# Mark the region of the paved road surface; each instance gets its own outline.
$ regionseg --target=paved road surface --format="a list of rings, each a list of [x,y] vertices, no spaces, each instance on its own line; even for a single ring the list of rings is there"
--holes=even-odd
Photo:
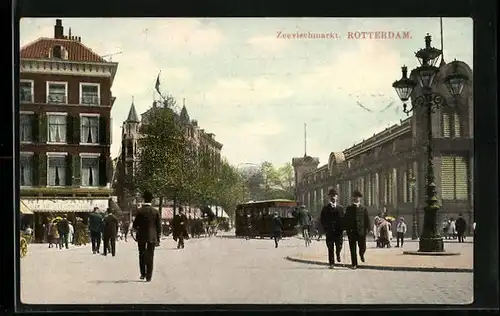
[[[131,304],[136,303],[153,304],[350,304],[466,304],[473,300],[473,275],[468,273],[393,272],[387,271],[338,269],[330,271],[324,267],[291,262],[284,259],[285,256],[295,254],[303,249],[303,241],[296,238],[284,239],[279,249],[275,249],[272,240],[248,240],[213,237],[187,241],[185,250],[176,250],[171,239],[164,240],[155,253],[155,269],[152,282],[148,283],[139,280],[138,261],[136,245],[130,241],[117,243],[117,257],[93,255],[89,246],[65,250],[47,249],[45,245],[30,245],[30,252],[27,257],[21,259],[21,299],[23,303],[48,304]]]

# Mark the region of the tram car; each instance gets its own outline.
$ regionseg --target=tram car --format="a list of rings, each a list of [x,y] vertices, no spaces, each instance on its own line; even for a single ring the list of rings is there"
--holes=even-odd
[[[298,205],[298,202],[293,200],[279,199],[273,200],[257,201],[240,204],[236,207],[235,227],[235,235],[238,237],[262,238],[273,237],[273,226],[272,219],[274,213],[277,213],[283,223],[282,236],[287,237],[295,236],[298,232],[297,225],[297,219],[294,215],[294,211]]]

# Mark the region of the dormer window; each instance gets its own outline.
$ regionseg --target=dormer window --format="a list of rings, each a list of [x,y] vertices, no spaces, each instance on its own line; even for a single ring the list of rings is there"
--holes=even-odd
[[[56,45],[51,48],[49,56],[50,58],[61,59],[67,59],[68,57],[68,53],[66,49],[62,46],[60,45]]]

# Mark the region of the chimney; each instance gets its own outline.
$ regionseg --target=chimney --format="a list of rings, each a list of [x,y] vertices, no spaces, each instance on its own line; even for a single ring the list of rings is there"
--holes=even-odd
[[[54,38],[57,39],[62,39],[64,38],[63,34],[64,30],[62,24],[62,20],[60,19],[56,19],[56,23],[54,27]]]

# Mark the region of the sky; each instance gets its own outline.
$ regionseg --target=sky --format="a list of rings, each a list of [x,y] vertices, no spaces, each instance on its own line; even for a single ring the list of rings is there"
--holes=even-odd
[[[226,18],[188,19],[172,18],[63,18],[65,36],[71,26],[72,36],[81,36],[81,42],[100,55],[119,53],[107,58],[120,64],[111,91],[117,98],[112,110],[113,126],[111,156],[116,158],[120,149],[121,127],[127,116],[133,97],[138,114],[145,112],[153,103],[156,78],[160,74],[160,90],[165,94],[171,94],[181,106],[184,99],[190,117],[197,120],[200,127],[214,134],[217,140],[223,144],[222,154],[233,164],[258,164],[266,160],[278,165],[291,162],[292,157],[302,157],[306,150],[308,155],[320,158],[320,165],[327,163],[330,153],[342,151],[407,117],[391,84],[401,77],[401,66],[406,64],[410,70],[419,65],[413,53],[424,47],[424,36],[428,33],[433,36],[433,47],[441,48],[440,18]],[[471,18],[443,18],[443,48],[445,61],[461,60],[473,67],[473,23]],[[54,18],[27,18],[20,21],[20,40],[22,46],[41,37],[53,37]],[[409,32],[410,38],[403,39],[349,38],[349,32]],[[296,33],[333,34],[324,38],[290,38]]]

